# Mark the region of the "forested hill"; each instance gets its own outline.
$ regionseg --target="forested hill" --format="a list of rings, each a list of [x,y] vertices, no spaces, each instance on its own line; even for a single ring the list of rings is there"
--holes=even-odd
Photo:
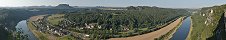
[[[108,22],[119,22],[116,24],[120,24],[116,26],[132,23],[137,22],[137,26],[142,26],[138,24],[145,24],[145,23],[150,26],[153,25],[151,26],[158,24],[162,24],[163,22],[163,24],[176,18],[176,17],[188,15],[188,12],[185,10],[179,9],[181,10],[177,9],[168,9],[164,8],[152,7],[140,6],[136,7],[130,6],[132,7],[127,7],[128,10],[121,10],[117,11],[113,10],[114,11],[106,10],[99,10],[97,11],[95,10],[82,12],[74,13],[69,14],[67,18],[74,21],[74,22],[83,24],[86,23],[96,23],[98,22],[100,24],[104,24]]]
[[[1,31],[0,39],[4,40],[11,39],[15,39],[13,37],[9,37],[9,35],[12,36],[14,35],[10,34],[11,33],[13,32],[10,32],[15,30],[15,27],[19,21],[26,20],[30,17],[33,16],[37,15],[50,14],[60,13],[64,13],[72,11],[83,10],[81,9],[59,9],[45,8],[0,8],[0,31],[1,29],[0,33]]]
[[[83,28],[88,24],[94,24],[94,23],[101,27],[101,29],[95,29],[95,26],[94,29],[86,30],[80,31],[82,30],[76,30],[79,32],[89,34],[104,34],[102,35],[104,36],[106,32],[106,35],[113,35],[113,38],[115,35],[119,35],[121,37],[130,36],[134,34],[141,34],[147,32],[154,31],[155,29],[160,27],[160,25],[168,24],[171,21],[175,20],[180,17],[189,15],[189,12],[183,9],[178,9],[162,8],[156,7],[140,6],[136,7],[132,6],[124,8],[127,10],[89,10],[78,12],[77,12],[66,14],[66,16],[65,18],[73,23],[73,25],[71,25],[71,27],[76,28]],[[124,33],[126,35],[121,35]],[[100,31],[97,33],[96,32],[96,31]],[[113,31],[108,31],[111,30]],[[95,31],[92,31],[93,30]],[[87,32],[88,31],[90,32]]]
[[[224,13],[226,12],[225,8],[226,10],[226,5],[222,5],[220,6],[206,7],[199,10],[200,11],[194,12],[194,14],[192,16],[193,26],[192,24],[193,29],[190,37],[189,40],[223,40],[221,39],[225,40],[225,35],[226,37],[225,33],[226,35],[224,28],[225,30],[225,24],[223,20],[225,20],[224,17]]]

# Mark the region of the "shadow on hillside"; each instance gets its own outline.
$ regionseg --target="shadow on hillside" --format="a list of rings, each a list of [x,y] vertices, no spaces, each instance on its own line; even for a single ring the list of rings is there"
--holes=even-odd
[[[224,12],[221,16],[220,20],[218,21],[217,28],[215,29],[212,37],[207,38],[207,40],[226,40],[226,36],[225,25],[225,21]]]
[[[9,32],[8,34],[7,30],[5,30],[3,26],[0,25],[0,32],[3,32],[1,33],[0,34],[0,39],[3,40],[10,40],[8,38]]]

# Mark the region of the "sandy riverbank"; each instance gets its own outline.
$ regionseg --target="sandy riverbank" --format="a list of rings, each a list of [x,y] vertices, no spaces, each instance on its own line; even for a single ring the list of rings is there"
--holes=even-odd
[[[156,31],[145,34],[141,35],[134,36],[130,37],[122,38],[110,38],[110,40],[154,40],[156,38],[160,37],[165,34],[167,33],[172,29],[176,27],[178,26],[176,25],[179,25],[182,20],[181,21],[182,18],[183,17],[180,18],[175,21],[171,23],[165,27]]]
[[[178,26],[173,29],[171,29],[172,32],[167,36],[165,37],[168,37],[163,40],[170,40],[170,38],[172,38],[174,33],[175,33],[182,24],[185,17],[183,17],[181,22],[177,25]],[[167,35],[166,33],[165,35]],[[168,33],[169,33],[169,32],[168,31]]]

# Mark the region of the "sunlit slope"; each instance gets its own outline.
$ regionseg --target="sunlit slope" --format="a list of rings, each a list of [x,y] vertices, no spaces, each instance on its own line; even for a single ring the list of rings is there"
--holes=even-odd
[[[131,6],[126,8],[124,8],[128,10],[91,10],[90,12],[90,10],[78,12],[66,14],[65,19],[71,21],[69,22],[73,22],[70,24],[75,24],[68,26],[73,28],[75,28],[70,30],[75,30],[75,32],[78,32],[91,35],[90,39],[104,39],[116,37],[117,38],[122,37],[126,37],[138,35],[147,33],[155,31],[164,27],[164,25],[167,25],[176,19],[182,16],[190,15],[189,14],[186,10],[180,9],[162,8],[156,7],[140,6],[136,7]],[[91,28],[84,26],[88,24],[95,24],[97,25]],[[95,36],[95,35],[99,35],[103,37],[101,37]],[[85,28],[83,29],[75,29],[77,28]],[[85,29],[87,30],[84,30]]]
[[[192,40],[213,40],[222,39],[220,38],[215,38],[220,34],[216,34],[217,32],[217,30],[222,30],[218,28],[221,27],[222,27],[224,26],[220,24],[222,24],[221,21],[223,20],[221,16],[223,16],[223,13],[225,13],[226,5],[222,5],[220,6],[208,7],[200,9],[196,12],[192,12],[194,13],[191,18],[192,18],[192,23],[193,21],[192,26],[193,28],[191,32],[191,35],[188,37],[191,37],[187,39]],[[226,31],[223,31],[219,33],[223,33]],[[222,35],[221,37],[223,37]]]

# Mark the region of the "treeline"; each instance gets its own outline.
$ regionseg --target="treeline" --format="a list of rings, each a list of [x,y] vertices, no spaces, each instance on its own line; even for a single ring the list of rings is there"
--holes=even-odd
[[[126,7],[127,10],[89,10],[77,12],[73,12],[73,13],[66,14],[65,18],[70,21],[74,23],[74,25],[71,25],[71,27],[76,28],[81,27],[85,27],[85,24],[88,24],[97,23],[99,27],[100,26],[103,28],[95,29],[96,28],[92,29],[80,30],[76,29],[77,32],[79,32],[93,35],[97,34],[98,35],[102,35],[100,36],[103,38],[105,38],[107,36],[113,36],[113,37],[117,35],[118,37],[120,36],[124,37],[121,35],[123,34],[125,38],[125,36],[131,36],[131,34],[141,34],[143,32],[153,29],[158,28],[158,26],[166,24],[170,21],[174,20],[180,17],[181,16],[185,16],[190,14],[185,10],[183,9],[179,9],[161,8],[157,7],[139,6],[135,7],[133,6],[129,6],[131,7]],[[105,34],[105,37],[102,37],[102,36],[104,36]]]

